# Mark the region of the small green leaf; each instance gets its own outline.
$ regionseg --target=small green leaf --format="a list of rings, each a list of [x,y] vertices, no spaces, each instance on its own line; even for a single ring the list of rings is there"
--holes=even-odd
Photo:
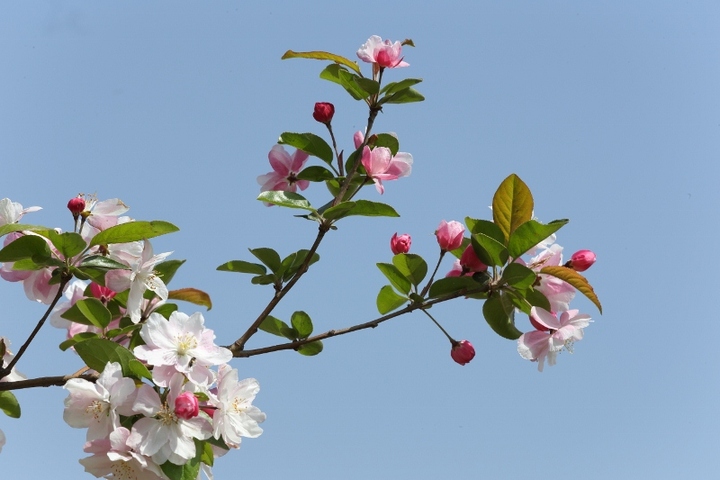
[[[112,320],[112,316],[110,312],[101,301],[95,298],[87,298],[78,301],[60,316],[61,317],[76,323],[97,327],[101,329],[105,328]]]
[[[367,216],[374,217],[378,216],[391,217],[399,217],[400,215],[390,206],[386,204],[364,200],[358,200],[354,202],[344,202],[337,205],[326,210],[323,215],[327,219],[336,220],[350,216]]]
[[[309,337],[313,330],[313,325],[311,319],[307,313],[303,311],[297,311],[292,314],[291,318],[291,322],[292,326],[298,333],[298,338],[303,339]]]
[[[320,340],[301,345],[297,350],[300,354],[307,356],[313,356],[319,354],[323,349],[323,345]]]
[[[272,274],[266,275],[260,275],[252,278],[251,283],[255,285],[269,285],[273,284],[277,281],[279,281],[276,276]]]
[[[602,314],[602,307],[600,302],[592,287],[584,276],[570,268],[562,266],[549,266],[541,269],[540,273],[554,276],[568,283],[574,287],[594,303],[600,312]]]
[[[487,322],[494,331],[499,335],[505,338],[513,340],[518,338],[523,334],[514,326],[514,307],[510,301],[503,301],[502,294],[498,295],[494,295],[486,300],[483,306],[483,314]]]
[[[59,345],[59,348],[64,351],[78,343],[92,338],[98,338],[99,336],[98,334],[91,332],[82,332],[75,335],[71,339],[66,340]]]
[[[495,239],[498,243],[504,244],[505,238],[501,229],[494,223],[490,221],[479,219],[473,219],[467,216],[465,220],[471,233],[474,234],[481,233],[491,238]]]
[[[300,58],[322,60],[330,61],[347,66],[359,74],[361,73],[357,63],[350,60],[342,56],[323,51],[296,52],[289,49],[280,59]]]
[[[279,276],[282,272],[282,281],[288,281],[294,276],[305,261],[310,252],[308,249],[302,249],[291,254],[282,261],[282,267],[278,273]],[[316,253],[314,253],[308,263],[308,267],[320,260],[320,256]]]
[[[362,77],[359,76],[336,64],[330,64],[320,73],[320,78],[339,84],[356,100],[362,100],[370,96],[373,93],[364,89],[369,87],[368,86]]]
[[[551,311],[550,303],[545,295],[539,291],[535,289],[527,289],[524,293],[525,298],[528,303],[532,306],[540,307],[548,311]]]
[[[8,416],[12,418],[20,418],[21,414],[21,409],[18,401],[14,394],[10,391],[0,391],[0,409]]]
[[[408,279],[395,265],[386,263],[377,263],[376,265],[385,276],[398,291],[406,295],[410,293],[411,287],[411,283]]]
[[[154,310],[154,313],[157,313],[163,316],[164,318],[169,319],[172,313],[178,310],[177,304],[171,303],[165,303],[159,307]]]
[[[60,234],[53,230],[47,230],[47,237],[53,244],[58,251],[67,259],[74,257],[83,251],[88,246],[80,234],[72,232],[65,232]]]
[[[130,350],[109,340],[97,338],[98,339],[90,339],[80,342],[75,345],[75,350],[89,368],[102,373],[108,362],[118,362],[122,368],[123,376],[134,377],[139,379],[144,378],[151,379],[149,372],[140,376],[136,373],[140,370],[134,362],[131,366],[131,360],[137,360]]]
[[[180,300],[206,307],[209,311],[212,307],[212,302],[209,294],[201,290],[194,288],[180,288],[182,289],[172,290],[168,292],[168,299],[176,300]]]
[[[35,235],[23,235],[10,243],[0,250],[0,262],[13,262],[24,259],[31,259],[40,265],[46,259],[50,259],[52,255],[46,240],[42,237]]]
[[[415,286],[419,285],[425,277],[428,268],[426,263],[423,258],[415,254],[401,254],[403,253],[394,256],[392,262],[404,276],[410,280]]]
[[[292,146],[308,154],[319,158],[329,164],[333,163],[334,157],[333,152],[330,146],[320,137],[312,133],[305,133],[283,132],[278,139],[278,144],[284,144]]]
[[[240,260],[233,260],[219,266],[217,268],[218,271],[225,271],[232,272],[245,273],[259,275],[263,275],[267,272],[266,268],[262,265],[248,262]]]
[[[306,180],[314,182],[318,182],[323,181],[334,179],[335,175],[329,170],[321,166],[311,166],[305,168],[300,172],[296,175],[297,179],[302,180]]]
[[[44,231],[48,228],[40,226],[25,224],[10,223],[0,226],[0,237],[1,237],[9,233],[20,231]]]
[[[325,219],[332,220],[337,220],[345,217],[350,215],[350,211],[354,209],[356,205],[355,202],[350,201],[346,201],[340,203],[325,210],[322,214]]]
[[[493,238],[481,233],[477,234],[473,234],[471,240],[473,249],[480,261],[489,266],[502,266],[508,261],[508,252],[504,245]]]
[[[389,148],[393,156],[397,155],[399,148],[399,142],[397,138],[393,135],[386,133],[380,133],[375,136],[375,140],[374,147],[382,147]]]
[[[250,253],[251,253],[270,269],[273,273],[277,273],[282,268],[282,262],[278,253],[274,249],[268,248],[257,248],[253,249],[249,249]]]
[[[184,264],[186,260],[173,259],[175,260],[167,260],[157,264],[154,268],[155,274],[161,278],[166,285],[170,283],[178,269]]]
[[[436,298],[461,292],[468,290],[478,290],[482,285],[476,281],[470,276],[464,276],[460,277],[447,277],[434,281],[429,291],[429,298]]]
[[[132,242],[156,237],[162,235],[175,232],[180,229],[169,222],[161,221],[134,221],[120,224],[110,227],[98,233],[91,241],[89,246],[103,245]]]
[[[510,263],[503,271],[501,280],[517,289],[526,289],[534,284],[537,278],[536,272],[518,263]]]
[[[517,258],[546,239],[570,221],[564,219],[553,221],[546,225],[540,223],[534,220],[530,220],[518,226],[516,230],[510,235],[510,239],[508,243],[508,249],[511,257]]]
[[[425,97],[416,90],[410,87],[398,91],[392,94],[389,94],[383,97],[379,102],[380,105],[387,103],[392,104],[397,104],[417,102],[424,101]]]
[[[397,82],[391,82],[387,84],[383,88],[380,93],[392,94],[422,82],[422,79],[410,78]]]
[[[504,236],[506,245],[512,233],[522,224],[531,220],[534,207],[533,197],[527,185],[515,174],[512,174],[503,181],[494,195],[492,205],[494,222],[501,230]]]
[[[200,462],[212,467],[214,463],[214,455],[211,443],[205,442],[201,442],[202,448],[202,452]],[[206,401],[208,400],[203,400]]]
[[[261,323],[258,328],[263,331],[278,336],[285,337],[285,332],[291,328],[284,322],[280,320],[275,317],[269,315]]]
[[[390,285],[382,287],[377,297],[376,303],[379,313],[383,315],[392,311],[398,308],[408,301],[408,298],[397,294]]]
[[[271,204],[291,208],[301,209],[310,211],[314,211],[314,209],[306,198],[299,194],[291,192],[279,191],[264,191],[256,199]]]
[[[84,258],[77,267],[91,267],[91,268],[108,270],[117,269],[130,269],[127,265],[123,264],[104,256],[100,255],[93,255]]]

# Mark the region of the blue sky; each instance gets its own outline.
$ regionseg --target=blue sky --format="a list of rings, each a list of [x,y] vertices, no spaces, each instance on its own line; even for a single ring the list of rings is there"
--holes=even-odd
[[[417,47],[404,49],[408,68],[387,73],[386,80],[420,76],[426,102],[387,107],[376,122],[376,131],[394,131],[415,161],[411,177],[388,183],[383,198],[369,187],[363,197],[395,205],[400,219],[348,219],[323,242],[320,261],[275,312],[281,319],[302,308],[311,315],[319,332],[375,319],[375,296],[385,281],[374,264],[391,260],[388,242],[394,232],[413,234],[413,251],[431,260],[437,254],[433,232],[441,219],[489,218],[492,194],[504,177],[515,172],[532,188],[538,219],[570,218],[557,237],[568,253],[588,247],[598,253],[598,263],[587,273],[605,307],[602,316],[582,297],[573,304],[595,318],[572,356],[565,353],[542,374],[517,354],[515,344],[493,334],[481,316],[481,303],[462,299],[432,309],[452,335],[473,341],[478,355],[464,368],[450,361],[448,342],[421,313],[398,318],[378,328],[326,341],[324,353],[310,359],[288,352],[232,361],[242,377],[257,377],[262,389],[255,403],[268,414],[264,435],[217,461],[214,478],[445,478],[449,476],[501,479],[527,477],[560,479],[711,478],[718,472],[720,370],[713,342],[720,332],[712,300],[719,288],[711,239],[718,237],[720,126],[720,8],[713,2],[446,2],[443,6],[402,2],[315,2],[304,3],[178,2],[29,2],[0,4],[0,197],[45,208],[26,220],[71,230],[66,201],[80,191],[125,201],[133,218],[169,220],[182,231],[154,241],[155,250],[188,260],[170,287],[194,286],[210,292],[215,307],[204,315],[222,343],[231,343],[260,312],[272,293],[239,276],[214,270],[230,259],[252,259],[246,248],[269,246],[285,253],[310,246],[316,229],[290,211],[257,203],[257,176],[268,172],[267,154],[282,131],[324,131],[310,116],[316,100],[335,103],[334,128],[343,149],[351,150],[353,133],[364,125],[367,112],[338,86],[318,79],[323,62],[279,59],[286,50],[327,50],[353,58],[358,47],[373,33],[392,40],[412,38]],[[20,391],[23,419],[0,418],[8,442],[0,456],[0,468],[6,478],[81,479],[84,433],[62,422],[63,389]],[[44,309],[26,300],[19,284],[0,283],[0,333],[19,347]],[[80,359],[56,348],[63,334],[47,326],[18,367],[31,377],[75,372]],[[306,193],[313,203],[325,203],[325,188],[314,184]],[[274,339],[258,334],[250,346],[264,346]]]

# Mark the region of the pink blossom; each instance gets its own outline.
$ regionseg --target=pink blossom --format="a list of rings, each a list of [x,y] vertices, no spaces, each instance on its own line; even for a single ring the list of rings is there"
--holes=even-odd
[[[463,366],[468,363],[474,358],[475,354],[475,350],[471,343],[466,340],[462,340],[462,341],[454,343],[451,350],[451,356],[454,361],[459,364]]]
[[[399,151],[397,155],[392,156],[390,149],[385,147],[377,147],[371,150],[368,146],[364,146],[361,162],[366,171],[368,176],[372,178],[375,184],[377,190],[380,194],[384,194],[384,187],[381,181],[395,180],[402,177],[408,176],[411,172],[413,159],[411,154]]]
[[[109,434],[108,438],[94,440],[86,443],[83,451],[94,454],[78,461],[84,466],[86,472],[90,473],[97,477],[101,477],[118,479],[122,478],[140,480],[161,480],[166,478],[158,465],[149,458],[134,452],[127,443],[131,431],[124,427],[119,427]]]
[[[393,43],[389,40],[383,41],[381,37],[373,35],[360,48],[357,52],[357,56],[362,60],[368,63],[374,63],[383,68],[391,68],[406,67],[410,65],[403,60],[402,53],[402,46],[401,42],[397,41]]]
[[[297,179],[297,175],[303,167],[307,160],[309,155],[302,150],[298,150],[291,156],[287,153],[282,145],[274,145],[268,155],[273,171],[258,177],[257,180],[261,187],[261,191],[281,191],[296,192],[298,188],[304,191],[309,185],[309,181]]]
[[[557,244],[544,245],[540,253],[534,257],[526,264],[522,259],[518,259],[517,262],[525,265],[532,270],[538,273],[538,279],[534,288],[544,294],[550,303],[551,311],[565,311],[569,310],[569,303],[574,297],[576,292],[574,287],[566,282],[556,277],[546,274],[539,273],[541,269],[547,266],[558,266],[562,264],[562,253],[563,247]]]
[[[411,236],[409,234],[405,234],[399,235],[396,232],[392,237],[390,242],[391,250],[395,255],[402,253],[408,253],[412,242]]]
[[[34,206],[34,207],[23,208],[21,204],[16,202],[12,202],[9,198],[0,199],[0,226],[3,226],[7,224],[17,223],[22,218],[24,214],[41,210],[41,207]]]
[[[590,315],[578,314],[578,310],[569,310],[561,313],[559,320],[556,315],[543,309],[532,307],[530,317],[548,331],[537,330],[524,333],[518,340],[518,353],[525,359],[538,362],[538,370],[542,372],[546,357],[550,366],[555,365],[557,354],[564,349],[571,353],[573,352],[573,342],[583,339],[583,328],[587,327],[591,321]]]
[[[570,261],[567,266],[573,269],[578,272],[582,272],[588,269],[595,263],[596,259],[595,253],[589,250],[579,250],[572,255]]]
[[[443,251],[447,251],[457,249],[462,245],[463,237],[465,229],[464,225],[456,221],[447,222],[443,219],[435,233],[439,246]]]
[[[238,371],[225,364],[219,368],[219,373],[217,393],[217,409],[213,416],[214,438],[222,438],[229,445],[238,447],[241,442],[241,437],[254,438],[258,437],[264,431],[257,425],[267,419],[265,414],[252,404],[259,390],[259,385],[257,380],[251,378],[238,381]]]
[[[362,131],[358,131],[354,134],[353,139],[355,149],[359,149],[362,144],[363,144],[364,140],[364,134]]]
[[[446,278],[449,277],[459,277],[463,275],[463,268],[461,264],[459,259],[456,259],[451,269],[445,276]],[[464,274],[467,275],[467,273]]]
[[[183,392],[175,398],[175,413],[178,417],[186,420],[195,417],[199,414],[199,403],[197,398],[192,392]]]
[[[483,272],[487,271],[487,266],[478,258],[472,245],[470,243],[464,251],[460,259],[460,263],[464,270],[468,272]]]

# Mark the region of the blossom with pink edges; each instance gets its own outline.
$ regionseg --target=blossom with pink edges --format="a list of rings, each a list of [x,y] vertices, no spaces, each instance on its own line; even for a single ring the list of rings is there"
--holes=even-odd
[[[402,46],[401,42],[397,41],[393,43],[389,40],[382,40],[382,38],[376,35],[372,35],[360,48],[357,52],[357,56],[362,60],[368,63],[373,63],[383,68],[391,68],[406,67],[410,65],[403,60],[402,53]]]
[[[286,152],[282,145],[274,145],[268,155],[269,160],[273,171],[256,178],[261,187],[261,192],[268,191],[280,191],[297,192],[297,189],[304,190],[309,186],[309,181],[305,180],[299,180],[296,175],[301,171],[309,156],[307,153],[301,150],[296,150],[292,156]]]
[[[384,187],[381,181],[395,180],[410,175],[412,168],[413,159],[411,154],[404,152],[399,152],[394,157],[389,148],[383,147],[377,147],[371,150],[368,146],[365,146],[361,160],[362,164],[366,171],[368,176],[372,178],[377,190],[380,194],[384,194]]]

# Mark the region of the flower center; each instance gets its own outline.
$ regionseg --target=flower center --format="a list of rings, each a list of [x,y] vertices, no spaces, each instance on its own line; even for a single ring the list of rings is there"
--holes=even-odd
[[[187,333],[177,337],[177,352],[181,355],[186,355],[188,351],[197,348],[198,342],[196,338],[191,334]]]
[[[121,480],[137,480],[140,478],[135,468],[129,462],[123,461],[116,461],[111,465],[111,470],[115,478]]]
[[[107,412],[109,411],[107,403],[98,400],[94,400],[91,404],[86,407],[85,412],[90,415],[92,415],[95,420],[98,422],[101,416],[106,415],[107,417]]]
[[[166,426],[175,423],[177,423],[178,419],[174,412],[170,409],[166,403],[164,403],[162,408],[156,417],[162,424]]]
[[[244,399],[240,397],[235,397],[231,405],[231,409],[237,413],[241,413],[245,410],[245,406],[243,405],[244,401]]]

